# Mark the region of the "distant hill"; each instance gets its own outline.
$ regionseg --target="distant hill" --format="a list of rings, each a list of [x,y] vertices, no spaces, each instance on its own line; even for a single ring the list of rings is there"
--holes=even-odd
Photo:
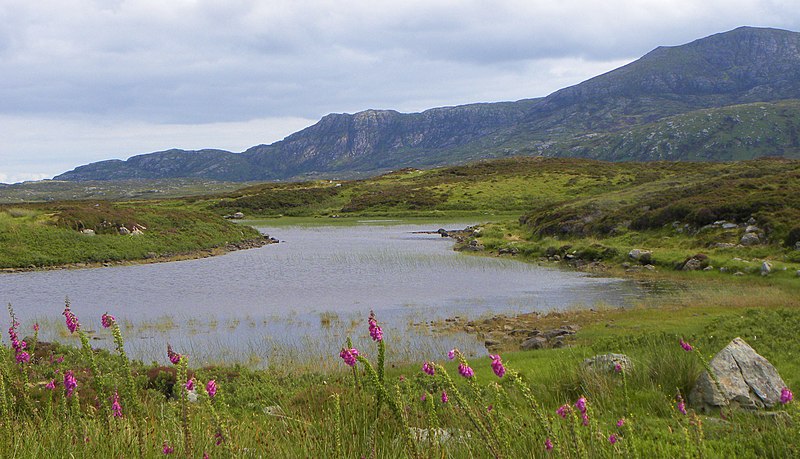
[[[406,167],[429,167],[463,163],[477,159],[523,155],[568,156],[623,160],[669,159],[714,161],[772,156],[799,157],[797,117],[800,97],[800,33],[775,29],[742,27],[679,46],[658,48],[628,65],[538,99],[437,108],[418,113],[405,114],[388,110],[369,110],[353,114],[330,114],[317,123],[274,144],[255,146],[239,154],[218,150],[171,150],[132,157],[126,161],[115,160],[89,164],[57,176],[57,180],[112,180],[138,178],[193,177],[234,181],[277,180],[317,177],[358,177]]]

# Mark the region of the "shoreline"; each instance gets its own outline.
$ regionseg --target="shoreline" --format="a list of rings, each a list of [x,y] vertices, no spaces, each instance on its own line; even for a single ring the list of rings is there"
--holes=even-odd
[[[149,257],[97,262],[90,261],[69,263],[47,266],[37,266],[14,268],[0,268],[0,275],[17,273],[47,271],[82,269],[88,269],[108,267],[153,264],[206,258],[223,255],[236,251],[258,248],[273,244],[280,243],[277,239],[264,235],[257,238],[250,238],[220,246],[193,250],[185,252],[158,254],[153,254]]]

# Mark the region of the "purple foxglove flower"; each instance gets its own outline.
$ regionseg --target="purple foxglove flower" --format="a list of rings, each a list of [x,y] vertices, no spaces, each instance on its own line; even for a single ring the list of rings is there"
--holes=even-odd
[[[40,328],[38,323],[35,323],[33,326],[33,328],[34,332],[38,332]]]
[[[73,396],[72,395],[77,386],[77,381],[72,370],[67,370],[64,374],[64,385],[67,397]]]
[[[622,367],[620,363],[616,363],[614,366],[614,370],[617,374],[618,373],[622,372]]]
[[[443,390],[441,395],[441,399],[442,403],[448,403],[449,398],[445,390]]]
[[[51,379],[45,386],[46,389],[50,390],[54,390],[55,388],[55,379]]]
[[[191,378],[185,383],[185,387],[187,391],[193,391],[194,389],[194,380],[195,379]]]
[[[215,380],[211,379],[213,380],[209,380],[206,386],[206,391],[208,394],[210,398],[214,398],[217,392],[217,386]]]
[[[182,356],[179,354],[173,351],[172,345],[168,343],[167,348],[167,354],[170,361],[173,365],[178,365],[180,362]]]
[[[506,370],[499,355],[490,355],[491,360],[492,358],[491,366],[495,374],[501,379],[504,375]]]
[[[571,408],[569,404],[564,404],[557,409],[556,412],[558,415],[565,419],[570,412]]]
[[[619,427],[623,427],[625,423],[625,419],[623,418],[621,418],[617,421],[616,426]]]
[[[172,447],[165,441],[163,444],[162,451],[163,454],[165,455],[169,455],[174,453],[174,448]]]
[[[75,333],[76,330],[79,329],[80,325],[77,318],[70,309],[69,304],[67,304],[62,314],[65,316],[65,322],[67,327],[71,333]]]
[[[343,348],[340,352],[340,356],[347,365],[353,367],[356,365],[357,360],[356,358],[359,354],[358,350],[354,348],[348,349]]]
[[[30,361],[30,356],[27,352],[23,351],[20,352],[16,354],[16,359],[17,363],[22,364],[29,363]]]
[[[587,401],[585,397],[580,397],[575,404],[575,407],[583,414],[585,414],[587,409],[586,406]]]
[[[781,391],[780,400],[781,404],[787,404],[793,400],[793,394],[791,390],[786,387],[784,387]]]
[[[546,438],[545,443],[545,448],[547,451],[551,451],[553,448],[553,444],[550,438]]]
[[[423,372],[424,372],[429,375],[433,376],[435,373],[435,369],[432,363],[425,361],[422,367]]]
[[[455,358],[457,351],[457,349],[450,349],[452,350],[448,351],[447,356],[449,360],[453,360]]]
[[[370,316],[368,320],[369,326],[369,332],[372,339],[377,342],[382,341],[382,330],[380,326],[379,327],[375,318],[374,311],[370,311]]]
[[[113,325],[116,320],[114,316],[111,315],[106,312],[102,315],[101,320],[102,326],[105,328],[109,328]]]
[[[680,345],[685,351],[690,352],[694,349],[693,348],[688,342],[685,342],[681,337],[680,341]]]
[[[472,368],[468,366],[463,363],[460,363],[458,369],[459,374],[464,377],[467,378],[471,378],[474,376],[474,372]]]
[[[118,392],[115,390],[114,394],[112,397],[112,403],[111,408],[113,417],[121,418],[123,416],[122,409]]]
[[[612,445],[616,443],[618,440],[617,436],[615,434],[611,434],[608,439],[608,440]]]

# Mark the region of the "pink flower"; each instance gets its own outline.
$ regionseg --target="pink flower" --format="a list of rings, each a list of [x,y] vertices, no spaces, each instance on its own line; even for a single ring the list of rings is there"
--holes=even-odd
[[[425,402],[427,398],[427,394],[425,393],[423,393],[420,398],[421,401],[424,402]]]
[[[191,378],[185,383],[185,387],[187,391],[193,391],[194,389],[194,378]]]
[[[587,409],[586,405],[587,401],[585,397],[581,397],[576,401],[575,406],[582,414],[586,413]]]
[[[781,390],[780,400],[781,404],[787,404],[793,400],[793,394],[789,388],[785,387]]]
[[[618,440],[617,436],[615,434],[611,434],[608,439],[608,440],[612,445],[616,443]]]
[[[614,370],[617,374],[618,373],[622,372],[622,367],[620,363],[615,363]]]
[[[51,379],[45,386],[46,389],[50,390],[54,390],[55,388],[55,379]]]
[[[215,380],[211,379],[213,380],[209,380],[206,386],[206,391],[208,394],[210,398],[214,398],[216,394],[217,390],[217,386]]]
[[[348,366],[354,367],[357,361],[356,357],[359,355],[359,351],[356,348],[346,349],[343,348],[340,352],[340,356]]]
[[[20,364],[29,363],[30,361],[30,356],[27,352],[23,351],[16,354],[16,361]]]
[[[619,427],[623,427],[625,423],[625,419],[623,418],[621,418],[617,421],[616,426]]]
[[[460,363],[458,367],[458,371],[460,375],[466,378],[471,378],[474,376],[474,372],[472,368],[467,365],[463,364],[465,363]]]
[[[203,459],[210,459],[210,458],[209,454],[205,451],[203,453]]]
[[[503,364],[500,355],[490,355],[491,360],[492,358],[491,366],[494,372],[499,378],[503,377],[506,371]]]
[[[163,444],[162,453],[165,455],[169,455],[173,453],[174,452],[174,448],[170,446],[169,445],[165,440]]]
[[[113,417],[121,418],[123,416],[122,409],[118,392],[117,393],[116,389],[112,397],[112,403],[111,408]]]
[[[681,337],[680,341],[680,345],[685,351],[690,352],[694,349],[693,348],[688,342],[685,342]]]
[[[545,443],[545,448],[547,451],[551,451],[553,448],[553,444],[550,438],[546,438]]]
[[[38,323],[35,323],[33,326],[33,328],[34,332],[38,332],[40,328]]]
[[[447,356],[449,360],[453,360],[455,358],[457,351],[457,349],[450,349],[452,350],[448,351]]]
[[[382,330],[380,326],[379,327],[375,318],[374,311],[370,311],[370,316],[368,320],[369,326],[369,332],[372,339],[377,342],[382,341]]]
[[[67,303],[64,310],[62,314],[65,316],[65,322],[67,327],[70,331],[70,333],[75,333],[76,330],[79,329],[80,325],[76,316],[72,312],[70,308],[69,303]]]
[[[558,415],[565,419],[570,412],[571,408],[569,404],[564,404],[557,409],[556,412]]]
[[[102,326],[105,328],[109,328],[113,325],[116,320],[114,316],[111,315],[106,312],[102,315],[101,320]]]
[[[172,346],[171,348],[171,344],[168,343],[167,350],[167,354],[169,359],[172,364],[177,365],[179,364],[182,356],[179,354],[174,352]]]
[[[677,410],[684,415],[688,414],[687,413],[687,412],[684,401],[680,394],[679,393],[676,397],[677,401]]]
[[[435,374],[435,370],[433,364],[426,361],[423,365],[422,368],[423,372],[424,372],[429,375],[432,376]]]
[[[441,399],[442,403],[448,403],[449,398],[445,390],[443,390],[441,395]]]
[[[77,386],[77,381],[72,370],[67,370],[64,375],[64,385],[67,397],[73,396],[72,395]]]

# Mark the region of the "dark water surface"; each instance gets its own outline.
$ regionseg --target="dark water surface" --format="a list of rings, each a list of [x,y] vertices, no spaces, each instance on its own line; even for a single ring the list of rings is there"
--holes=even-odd
[[[421,353],[436,357],[455,345],[471,353],[484,353],[479,342],[464,334],[437,336],[408,324],[450,316],[477,317],[493,313],[510,313],[604,304],[624,306],[643,294],[632,282],[540,267],[511,260],[468,256],[452,251],[452,240],[413,231],[436,229],[441,225],[369,224],[351,226],[259,228],[282,243],[206,259],[104,268],[4,274],[0,276],[0,301],[12,304],[26,331],[35,320],[42,324],[41,339],[75,340],[67,335],[61,314],[66,295],[86,330],[96,330],[94,345],[111,348],[111,335],[100,327],[100,315],[107,310],[121,321],[129,355],[142,359],[164,361],[167,340],[180,352],[188,353],[195,364],[236,360],[261,365],[312,356],[327,365],[333,363],[345,336],[352,336],[357,345],[367,346],[366,316],[371,308],[376,312],[395,358],[413,358]]]

